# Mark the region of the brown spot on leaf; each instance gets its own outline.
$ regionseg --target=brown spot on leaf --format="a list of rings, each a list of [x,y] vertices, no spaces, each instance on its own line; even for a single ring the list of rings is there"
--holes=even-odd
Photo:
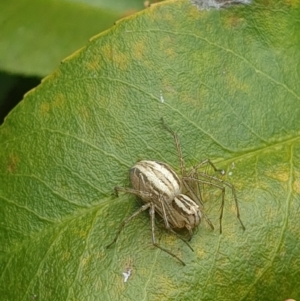
[[[9,157],[8,162],[7,169],[9,173],[14,173],[16,171],[17,167],[17,165],[20,160],[18,156],[13,154],[10,154]]]

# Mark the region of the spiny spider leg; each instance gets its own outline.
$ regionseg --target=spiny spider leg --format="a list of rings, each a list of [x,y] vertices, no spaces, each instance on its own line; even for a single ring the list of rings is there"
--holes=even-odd
[[[178,260],[179,261],[184,265],[185,265],[185,263],[173,253],[162,247],[157,243],[155,239],[154,224],[153,224],[155,216],[155,205],[153,202],[149,202],[143,206],[135,212],[128,218],[123,221],[120,226],[113,241],[108,245],[105,247],[108,248],[114,244],[117,240],[121,232],[125,225],[142,212],[150,208],[149,213],[150,213],[151,221],[152,241],[153,245],[159,248]],[[193,251],[192,247],[189,244],[189,243],[182,238],[172,229],[171,228],[167,219],[167,218],[164,205],[163,206],[163,202],[159,197],[159,200],[162,206],[162,211],[164,212],[164,216],[163,217],[167,230],[174,234],[179,238]],[[127,193],[136,195],[141,198],[145,196],[145,195],[150,196],[147,193],[133,189],[129,188],[117,187],[115,187],[115,191],[117,195],[119,190],[120,191]]]
[[[177,151],[179,159],[180,159],[181,174],[182,178],[185,174],[185,163],[183,157],[179,140],[177,134],[166,125],[163,118],[161,118],[162,124],[163,126],[173,137],[174,138]]]
[[[207,181],[193,178],[191,177],[186,177],[183,179],[193,181],[197,181],[203,184],[210,185],[208,186],[213,186],[221,190],[222,192],[221,215],[220,213],[220,233],[222,233],[222,222],[223,212],[225,201],[225,187],[212,182]],[[235,190],[234,186],[229,183],[222,180],[218,178],[208,175],[204,173],[198,173],[203,177],[213,180],[218,181],[218,182],[231,188],[233,196],[235,203],[237,213],[237,217],[243,229],[245,231],[245,227],[242,222],[240,216],[239,208]]]
[[[211,228],[213,231],[214,229],[214,227],[212,223],[205,213],[202,211],[204,207],[202,200],[201,194],[199,194],[200,198],[200,200],[198,197],[191,188],[186,182],[185,179],[186,177],[182,179],[183,181],[184,186],[186,189],[189,194],[190,192],[190,194],[194,200],[196,199],[201,206],[202,207],[201,212],[202,215],[207,223]],[[200,182],[196,180],[198,179],[193,178],[193,181],[198,183]],[[189,177],[188,178],[189,180]]]
[[[243,229],[244,230],[245,230],[245,226],[244,226],[240,217],[240,213],[238,204],[238,200],[237,199],[235,187],[230,183],[214,176],[212,176],[202,172],[198,172],[198,176],[199,174],[200,176],[208,179],[213,180],[226,186],[230,188],[232,192],[233,197],[235,204],[237,213],[237,217]],[[211,184],[206,183],[209,185]],[[211,183],[210,181],[209,183]]]
[[[221,169],[216,168],[216,166],[212,163],[210,159],[206,159],[202,161],[194,167],[188,172],[188,176],[192,176],[192,174],[197,173],[197,170],[203,166],[207,164],[208,164],[213,168],[215,172],[220,172],[222,175],[225,174],[225,171]]]
[[[166,125],[163,118],[161,118],[162,123],[164,128],[173,136],[175,143],[179,159],[180,159],[181,173],[182,178],[184,178],[186,173],[185,166],[185,164],[179,140],[177,134]],[[199,195],[196,195],[193,190],[186,181],[182,180],[185,189],[189,192],[194,200],[198,200],[198,202],[201,206],[203,209],[204,205],[202,199],[201,192],[199,188],[196,190],[199,191]],[[201,162],[188,173],[188,176],[191,176],[191,173],[197,173],[197,169],[206,164],[210,164],[216,172],[217,171],[222,172],[222,170],[217,169],[213,163],[208,159],[205,160]],[[201,211],[201,212],[209,226],[210,226],[213,231],[214,227],[207,215],[205,214]]]
[[[166,213],[166,209],[164,203],[164,202],[160,197],[159,200],[161,204],[163,216],[163,218],[165,225],[166,229],[170,231],[172,233],[177,237],[183,241],[192,251],[194,251],[193,249],[188,242],[184,239],[177,233],[172,229],[168,221],[168,218]],[[191,239],[193,232],[192,234],[192,230],[190,230],[189,233],[190,233],[190,237],[189,240]],[[167,206],[169,212],[170,210],[170,208],[168,203],[166,202],[165,203]]]
[[[128,218],[123,221],[120,226],[118,231],[117,232],[115,237],[112,242],[108,245],[105,247],[108,248],[112,245],[117,241],[118,237],[120,234],[125,225],[142,212],[148,209],[151,205],[151,203],[148,203],[144,205],[134,213]]]
[[[162,248],[159,244],[156,243],[155,236],[155,207],[154,203],[149,203],[150,205],[150,213],[151,221],[152,239],[152,244],[163,251],[167,253],[178,260],[180,262],[185,266],[185,263],[178,257],[177,256],[166,249]]]

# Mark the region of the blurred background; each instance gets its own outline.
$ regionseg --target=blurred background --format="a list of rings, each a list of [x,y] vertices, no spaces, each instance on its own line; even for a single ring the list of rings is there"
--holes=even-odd
[[[146,8],[151,4],[160,1],[154,0],[150,1],[138,0],[50,0],[13,0],[9,1],[0,1],[0,126],[7,115],[18,102],[22,100],[24,94],[39,84],[42,79],[59,67],[62,60],[87,44],[90,38],[112,27],[116,21]]]

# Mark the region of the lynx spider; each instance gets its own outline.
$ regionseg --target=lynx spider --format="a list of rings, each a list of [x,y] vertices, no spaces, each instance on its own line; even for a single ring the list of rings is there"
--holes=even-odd
[[[200,224],[203,216],[211,228],[215,228],[203,212],[203,203],[201,193],[198,183],[215,187],[221,190],[222,199],[221,206],[221,210],[219,219],[220,223],[220,233],[222,233],[222,221],[225,198],[225,185],[231,189],[236,208],[237,217],[243,229],[245,228],[241,220],[236,193],[233,185],[217,177],[199,171],[200,168],[206,165],[210,165],[215,172],[226,173],[222,170],[218,170],[215,166],[209,159],[205,159],[194,167],[188,172],[186,170],[179,140],[177,134],[167,127],[162,119],[163,127],[173,136],[180,161],[181,179],[169,165],[161,162],[146,160],[140,161],[133,166],[130,172],[132,188],[115,187],[115,191],[117,195],[119,191],[135,195],[142,199],[145,204],[129,217],[122,222],[113,241],[106,247],[108,248],[116,242],[119,235],[125,225],[142,212],[149,209],[151,220],[152,244],[175,258],[184,265],[186,264],[173,253],[156,243],[155,234],[155,211],[163,218],[166,229],[177,236],[193,250],[189,243],[178,235],[173,229],[186,228],[189,232],[190,240],[193,234],[193,229]],[[182,189],[189,195],[183,194]],[[197,185],[191,185],[193,183]]]

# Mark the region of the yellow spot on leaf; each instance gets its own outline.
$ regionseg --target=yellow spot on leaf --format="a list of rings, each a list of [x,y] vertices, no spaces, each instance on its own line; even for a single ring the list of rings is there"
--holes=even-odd
[[[102,57],[106,60],[112,61],[113,56],[112,51],[112,46],[109,44],[107,44],[103,46],[100,50]]]
[[[61,108],[63,103],[65,99],[64,95],[63,94],[59,94],[51,101],[53,102],[43,102],[40,107],[40,111],[41,115],[45,115],[49,113],[50,113],[50,111],[58,107]]]
[[[229,28],[229,29],[236,28],[241,26],[245,23],[245,19],[243,18],[238,17],[235,15],[230,15],[225,18],[224,21],[224,27]]]
[[[79,109],[81,113],[81,116],[86,120],[88,119],[89,115],[89,111],[88,111],[86,106],[81,106]]]
[[[173,46],[174,42],[172,38],[168,37],[166,37],[162,39],[161,40],[159,43],[159,47],[160,51],[165,53],[169,58],[174,59],[175,59],[177,54],[174,50]]]
[[[294,8],[299,7],[299,1],[297,0],[286,0],[285,3],[289,6]]]
[[[295,180],[293,183],[293,187],[292,185],[294,192],[295,190],[295,192],[300,194],[300,179]]]
[[[197,255],[198,258],[204,258],[205,257],[205,253],[203,248],[197,248],[195,251]]]
[[[289,179],[289,171],[287,170],[280,169],[282,170],[277,170],[267,171],[266,174],[268,176],[271,178],[275,179],[281,182],[287,182]]]
[[[18,164],[20,160],[18,156],[13,154],[10,154],[9,156],[7,168],[8,172],[11,173],[15,172],[17,168],[17,164]]]
[[[89,257],[83,257],[81,260],[81,266],[85,266],[88,265],[89,261],[90,263],[91,257],[92,256],[87,256]]]
[[[48,103],[42,103],[40,109],[41,114],[44,114],[49,112],[50,108],[50,104]]]
[[[58,94],[54,99],[53,103],[52,101],[52,106],[53,108],[58,107],[62,107],[63,104],[65,100],[65,96],[62,94]]]
[[[248,91],[249,90],[249,86],[243,81],[236,77],[233,73],[227,72],[225,73],[228,84],[234,90]]]
[[[86,64],[86,68],[89,70],[96,70],[100,68],[102,60],[100,56],[94,56],[92,61],[87,61]]]
[[[64,261],[68,261],[71,256],[70,252],[67,251],[63,253],[63,259]]]
[[[135,44],[133,48],[133,51],[135,58],[140,60],[144,58],[145,56],[145,44],[143,42],[139,42]]]
[[[120,51],[116,48],[115,48],[110,44],[106,44],[108,45],[104,45],[101,49],[101,53],[104,59],[108,60],[112,63],[114,67],[119,69],[123,71],[126,71],[129,64],[128,58],[124,53]]]

